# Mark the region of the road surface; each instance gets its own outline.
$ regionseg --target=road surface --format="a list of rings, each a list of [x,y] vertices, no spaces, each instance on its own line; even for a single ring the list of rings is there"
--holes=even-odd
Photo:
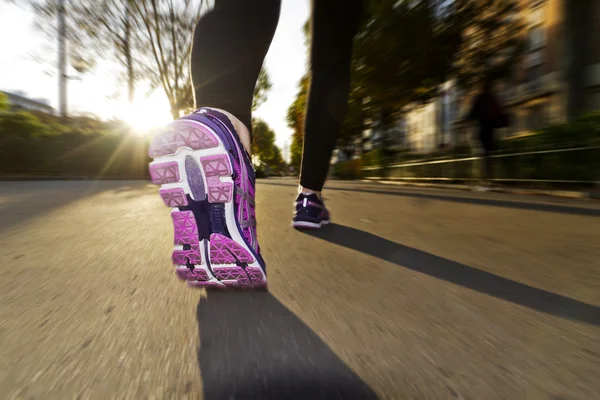
[[[172,233],[169,212],[157,195],[157,188],[144,182],[0,182],[0,399],[200,399],[293,398],[474,399],[600,399],[600,206],[596,203],[494,194],[406,188],[376,184],[332,182],[325,196],[336,224],[314,235],[294,231],[289,224],[295,189],[293,180],[262,180],[258,189],[259,238],[268,266],[270,293],[207,293],[189,289],[175,277],[170,264]]]

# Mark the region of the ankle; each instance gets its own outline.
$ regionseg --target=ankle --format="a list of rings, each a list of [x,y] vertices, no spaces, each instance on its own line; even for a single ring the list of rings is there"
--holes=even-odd
[[[235,129],[238,135],[243,146],[249,155],[251,155],[251,142],[249,129],[236,117],[230,113],[224,110],[216,108],[208,107],[219,112],[227,116]]]
[[[306,194],[316,194],[321,201],[322,197],[321,191],[316,191],[299,186],[299,193]]]

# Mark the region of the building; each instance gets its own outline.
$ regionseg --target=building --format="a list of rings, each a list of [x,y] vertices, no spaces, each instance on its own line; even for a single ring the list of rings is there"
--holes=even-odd
[[[441,94],[433,100],[425,104],[411,104],[405,110],[403,121],[405,131],[404,135],[406,144],[405,148],[417,153],[428,153],[455,145],[454,128],[453,123],[460,118],[462,97],[454,81],[450,80],[442,85]]]
[[[567,0],[521,0],[521,16],[525,25],[524,38],[527,45],[521,63],[516,70],[516,85],[506,85],[501,92],[501,98],[513,117],[514,126],[507,133],[511,135],[524,134],[541,128],[549,124],[565,122],[580,113],[600,109],[600,1],[589,0],[567,4]],[[572,102],[582,104],[575,113],[569,109]],[[581,79],[581,87],[577,89],[577,83]]]
[[[438,118],[439,108],[439,101],[433,101],[424,105],[411,105],[407,108],[404,120],[406,124],[407,148],[414,152],[423,153],[427,153],[435,151],[438,138],[437,137],[440,126]]]
[[[521,0],[520,16],[524,22],[524,36],[526,47],[521,64],[516,66],[513,84],[499,83],[495,91],[511,116],[512,126],[499,131],[499,137],[506,137],[525,134],[550,124],[563,122],[580,113],[600,109],[600,0],[584,0],[579,7],[570,3],[567,10],[566,0]],[[415,152],[430,152],[443,147],[453,146],[468,141],[471,132],[464,130],[458,120],[467,113],[473,97],[463,94],[453,81],[448,81],[441,90],[443,95],[424,105],[410,105],[405,113],[408,147]],[[579,105],[577,112],[570,111],[571,104]],[[565,16],[565,10],[573,14]]]
[[[8,99],[9,107],[13,110],[18,110],[37,111],[42,112],[53,115],[55,114],[55,109],[48,104],[47,100],[41,99],[31,99],[25,96],[25,94],[21,92],[12,93],[3,91],[0,91],[0,93],[6,95]]]
[[[581,2],[581,7],[570,4],[568,8],[584,8],[585,19],[577,17],[573,22],[566,13],[567,7],[566,0],[521,0],[522,13],[525,24],[526,49],[521,67],[517,70],[517,85],[506,88],[504,94],[505,105],[513,112],[515,125],[512,133],[519,134],[535,130],[552,123],[566,122],[570,117],[569,102],[575,96],[582,105],[581,112],[600,109],[600,2],[596,1]],[[582,90],[574,89],[571,74],[573,67],[582,79],[583,86]],[[578,36],[576,41],[572,40],[578,24],[586,34]],[[580,63],[576,66],[572,65],[573,61]]]

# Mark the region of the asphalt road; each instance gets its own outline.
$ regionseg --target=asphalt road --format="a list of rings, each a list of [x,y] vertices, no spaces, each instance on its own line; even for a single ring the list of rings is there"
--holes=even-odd
[[[270,293],[207,293],[189,289],[175,277],[170,264],[172,233],[169,212],[157,195],[157,188],[142,182],[0,182],[0,399],[207,399],[286,398],[491,399],[599,399],[600,391],[600,206],[594,202],[406,188],[373,184],[332,182],[326,196],[335,224],[316,234],[295,232],[289,225],[295,187],[292,180],[267,180],[260,183],[257,197],[260,240],[270,279]]]

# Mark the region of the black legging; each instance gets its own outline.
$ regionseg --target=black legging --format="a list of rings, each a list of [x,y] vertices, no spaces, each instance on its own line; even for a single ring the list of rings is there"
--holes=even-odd
[[[260,69],[273,37],[278,22],[280,10],[280,0],[216,0],[214,8],[200,19],[195,30],[191,56],[191,71],[197,107],[211,107],[223,109],[234,115],[251,130],[251,108],[254,89]],[[311,81],[306,115],[300,184],[307,189],[320,191],[326,179],[332,153],[347,107],[350,78],[350,68],[353,38],[356,32],[363,0],[313,0],[311,24],[312,35],[311,58]]]

